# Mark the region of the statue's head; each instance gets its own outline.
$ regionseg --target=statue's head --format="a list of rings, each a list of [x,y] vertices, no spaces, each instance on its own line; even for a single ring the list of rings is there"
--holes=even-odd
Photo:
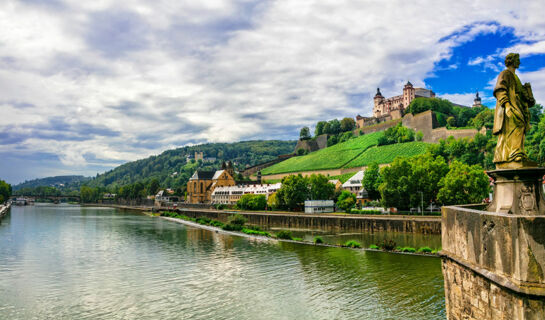
[[[520,58],[518,53],[510,53],[506,56],[505,61],[505,66],[507,67],[512,66],[516,68],[518,68],[520,64]]]

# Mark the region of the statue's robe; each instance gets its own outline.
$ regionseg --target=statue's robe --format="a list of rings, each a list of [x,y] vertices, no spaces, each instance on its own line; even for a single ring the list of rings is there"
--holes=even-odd
[[[493,129],[493,134],[498,135],[498,140],[494,156],[494,163],[500,163],[511,162],[516,160],[523,160],[527,158],[524,148],[524,138],[526,133],[530,127],[530,114],[528,108],[527,88],[523,87],[517,75],[507,69],[500,73],[493,93],[497,100]]]

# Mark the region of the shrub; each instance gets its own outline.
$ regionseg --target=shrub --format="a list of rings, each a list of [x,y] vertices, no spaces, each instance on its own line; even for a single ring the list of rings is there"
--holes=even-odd
[[[378,215],[382,214],[382,211],[378,210],[365,210],[351,209],[350,213],[355,214],[359,214],[374,215]]]
[[[229,216],[228,220],[228,224],[234,225],[238,225],[243,226],[247,221],[247,219],[243,216],[239,214],[237,214]]]
[[[222,210],[226,208],[226,205],[224,204],[216,204],[215,207],[217,210]]]
[[[292,240],[297,241],[303,241],[303,239],[298,237],[293,237]]]
[[[315,237],[314,238],[314,243],[316,244],[320,244],[324,243],[323,239],[321,238],[323,237],[317,236]]]
[[[276,234],[276,237],[279,239],[283,239],[292,240],[293,238],[291,232],[286,230],[282,230]]]
[[[432,251],[432,249],[428,247],[423,247],[419,248],[417,252],[424,253],[431,253]]]
[[[372,244],[372,246],[371,244],[369,248],[371,249],[375,249],[376,250],[381,249],[376,245]]]
[[[361,246],[362,245],[358,242],[354,240],[350,240],[346,242],[345,242],[344,246],[346,247],[355,248],[360,248]]]
[[[243,227],[242,225],[232,224],[227,224],[223,226],[222,229],[228,231],[242,231]]]
[[[221,222],[216,220],[212,220],[210,223],[211,226],[218,227],[222,228],[225,224]]]
[[[396,242],[392,240],[390,240],[384,239],[382,243],[381,248],[385,250],[390,251],[394,250],[395,247],[396,248]]]
[[[297,156],[301,156],[307,154],[307,150],[303,148],[298,148],[296,152]]]
[[[403,252],[414,253],[416,252],[416,249],[411,247],[404,247],[400,250]]]
[[[196,222],[200,224],[203,224],[208,225],[211,221],[211,219],[210,218],[202,217],[197,219],[196,218]]]
[[[244,233],[252,235],[258,235],[262,236],[271,237],[271,234],[268,232],[264,231],[256,230],[245,228],[244,227],[241,231]]]

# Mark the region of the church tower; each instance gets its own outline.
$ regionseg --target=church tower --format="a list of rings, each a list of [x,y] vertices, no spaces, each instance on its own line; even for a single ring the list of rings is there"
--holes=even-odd
[[[476,97],[475,97],[473,106],[471,107],[482,107],[481,99],[479,95],[478,90],[476,93]]]

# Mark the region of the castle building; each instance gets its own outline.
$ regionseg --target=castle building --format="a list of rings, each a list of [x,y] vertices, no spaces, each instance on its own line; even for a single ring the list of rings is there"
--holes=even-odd
[[[391,120],[402,119],[405,110],[415,98],[420,97],[434,98],[436,94],[432,91],[424,88],[415,88],[409,81],[403,86],[403,91],[401,95],[385,98],[381,93],[379,88],[377,88],[377,92],[374,99],[373,117],[363,117],[359,115],[356,118],[357,127],[360,128],[379,123]]]
[[[383,97],[378,87],[377,92],[374,98],[374,104],[373,115],[377,118],[390,115],[393,119],[398,119],[402,117],[404,111],[416,97],[424,97],[431,98],[435,97],[435,93],[433,91],[423,88],[414,88],[412,84],[408,80],[403,89],[403,93],[400,95],[388,98]]]

